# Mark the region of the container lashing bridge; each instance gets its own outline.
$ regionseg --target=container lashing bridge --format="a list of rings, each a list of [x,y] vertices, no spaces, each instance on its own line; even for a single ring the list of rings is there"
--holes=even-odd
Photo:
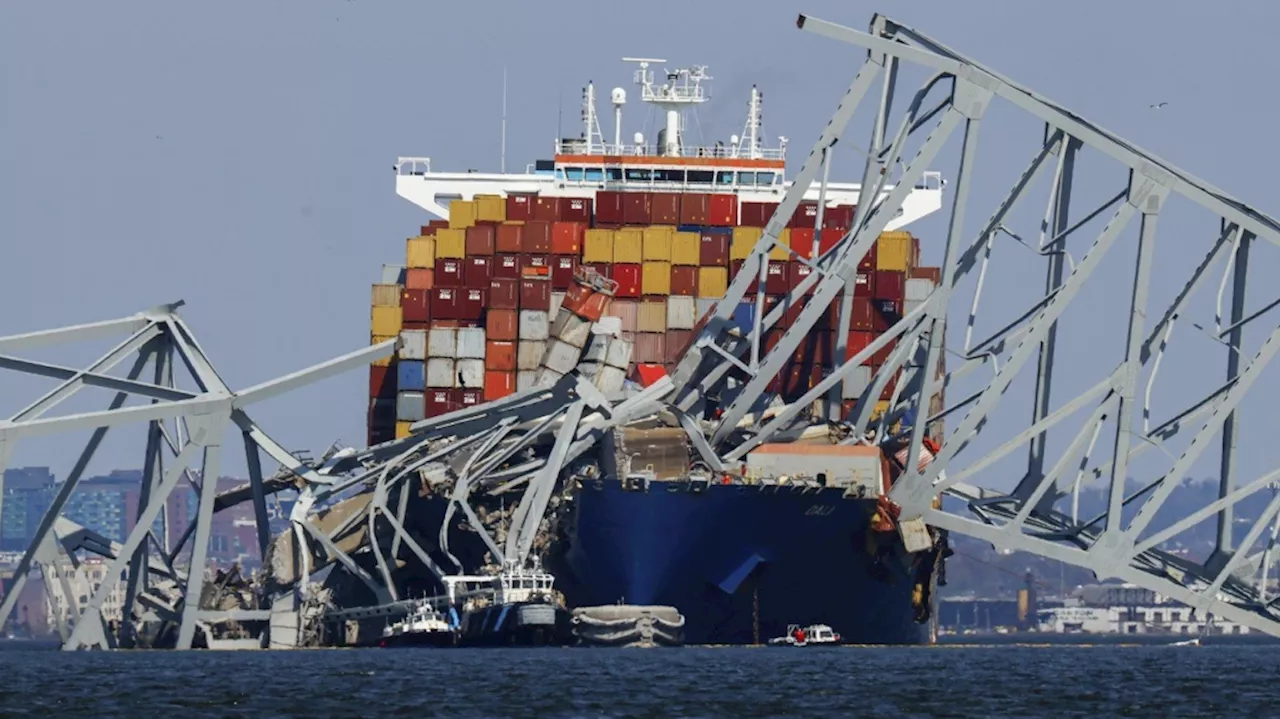
[[[52,577],[82,549],[111,558],[111,574],[64,637],[66,648],[130,646],[143,619],[178,626],[176,647],[190,647],[198,626],[208,634],[219,621],[265,622],[271,647],[300,644],[312,575],[329,565],[362,585],[375,600],[366,608],[343,608],[342,617],[390,615],[408,610],[396,579],[410,565],[440,580],[474,571],[452,554],[448,529],[458,518],[479,535],[493,564],[526,566],[558,486],[588,470],[578,461],[612,428],[662,413],[680,423],[706,466],[721,471],[802,421],[831,421],[852,441],[907,447],[906,457],[931,456],[931,461],[909,462],[888,495],[901,518],[1087,568],[1101,579],[1118,578],[1251,628],[1280,636],[1277,598],[1267,589],[1280,504],[1280,469],[1240,483],[1241,406],[1277,351],[1276,301],[1246,304],[1250,258],[1280,242],[1280,223],[915,30],[875,15],[867,33],[801,15],[799,30],[866,49],[866,58],[726,296],[702,322],[674,375],[628,397],[605,396],[577,374],[499,400],[414,424],[411,436],[360,451],[329,452],[318,461],[301,461],[270,440],[244,412],[246,404],[392,353],[395,342],[384,343],[237,394],[226,389],[172,305],[114,322],[0,339],[0,367],[64,380],[62,386],[0,426],[0,465],[20,437],[81,427],[98,428],[23,559],[18,581],[38,562]],[[948,144],[958,145],[947,231],[925,251],[941,254],[941,282],[868,347],[848,355],[856,267]],[[824,187],[837,144],[854,145],[866,166],[852,229],[820,258],[798,258],[814,271],[769,312],[762,293],[771,249],[810,186]],[[131,421],[150,422],[139,522],[122,546],[92,535],[60,515],[107,426]],[[174,568],[177,551],[190,547],[190,566],[203,566],[212,512],[242,501],[254,502],[270,581],[257,607],[239,610],[200,609],[203,579]],[[1012,145],[1016,137],[1039,137],[1026,151],[1029,162],[975,232],[967,230],[981,126],[995,108],[1015,115],[1034,132],[986,137],[983,144]],[[837,369],[796,401],[766,417],[770,383],[834,305]],[[1207,232],[1194,254],[1202,257],[1171,301],[1157,302],[1153,286],[1158,218],[1171,211],[1201,213]],[[1206,334],[1225,354],[1223,382],[1157,420],[1156,410],[1189,381],[1157,383],[1161,363],[1178,364]],[[55,340],[125,329],[135,334],[85,371],[20,360],[4,353]],[[1043,273],[1043,292],[1010,315],[1007,299],[981,301],[997,280],[995,257],[1035,261]],[[164,500],[184,475],[199,487],[199,512],[175,546],[150,531]],[[1072,333],[1100,276],[1128,282],[1129,300],[1113,331],[1097,323],[1089,334]],[[240,430],[250,458],[250,485],[220,495],[203,477],[215,476],[222,431],[232,423]],[[1075,337],[1100,355],[1109,344],[1121,358],[1085,389],[1068,388],[1056,362]],[[1221,451],[1219,498],[1181,513],[1170,500],[1210,445]],[[450,498],[438,539],[406,529],[412,484]],[[107,412],[47,419],[40,414],[76,388],[94,384],[120,393]],[[1214,327],[1173,340],[1174,326],[1190,324],[1197,288],[1219,272]],[[264,496],[297,488],[290,533],[268,537]],[[1165,550],[1171,541],[1209,520],[1217,523],[1215,549],[1200,558]],[[1084,160],[1111,163],[1116,178],[1097,207],[1073,208],[1095,179],[1078,168]],[[887,357],[848,413],[840,399],[854,369],[887,348]],[[113,629],[101,621],[102,600],[122,573],[129,586],[124,623]],[[1047,179],[1047,207],[1035,232],[1016,232],[1022,201]],[[844,134],[869,93],[877,95],[865,146]],[[502,517],[479,516],[473,498],[481,494],[520,497]],[[1096,483],[1105,489],[1106,509],[1095,516],[1079,516],[1080,488]],[[1031,405],[1005,437],[998,414],[1022,394]],[[1236,505],[1261,491],[1273,493],[1259,517],[1239,516]],[[755,326],[743,334],[730,321],[743,300],[756,303]],[[176,357],[192,372],[200,391],[179,391],[171,380]],[[925,435],[954,420],[936,454],[923,450]],[[107,373],[132,352],[140,355],[127,380]],[[766,333],[798,305],[793,323],[772,343]],[[919,89],[902,91],[898,80],[914,70],[927,78]],[[282,465],[275,477],[263,476],[261,451]],[[1172,232],[1183,238],[1195,227],[1180,214]],[[155,358],[155,382],[137,380],[151,356]],[[126,394],[151,399],[151,405],[123,408]],[[963,343],[949,342],[948,321],[963,328]],[[194,477],[183,470],[201,452],[204,468]],[[889,410],[874,416],[874,402],[887,393]],[[998,327],[987,339],[974,340],[975,328]],[[1013,471],[1009,459],[1021,449],[1028,459]],[[1025,289],[1028,275],[1022,270],[1007,281]],[[13,594],[0,609],[0,622],[13,611]],[[166,449],[178,457],[166,470],[160,458]],[[1259,412],[1277,411],[1255,392]],[[943,372],[943,356],[960,360]],[[1029,390],[1010,390],[1021,377]],[[182,417],[172,433],[163,424]]]

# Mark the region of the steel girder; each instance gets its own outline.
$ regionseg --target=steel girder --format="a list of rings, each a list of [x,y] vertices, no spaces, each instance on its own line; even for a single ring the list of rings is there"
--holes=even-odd
[[[867,48],[866,59],[736,280],[677,369],[675,403],[691,413],[722,401],[724,415],[707,423],[706,441],[727,461],[738,460],[826,397],[828,418],[842,415],[832,401],[851,370],[891,344],[894,348],[846,419],[853,441],[907,442],[905,457],[919,457],[925,432],[960,416],[933,462],[921,468],[910,462],[890,494],[905,520],[922,517],[931,525],[983,539],[1000,548],[1036,553],[1151,589],[1189,606],[1273,634],[1280,634],[1280,597],[1267,589],[1273,547],[1280,527],[1280,469],[1241,486],[1238,480],[1241,405],[1280,346],[1280,328],[1272,311],[1280,299],[1249,306],[1245,298],[1251,253],[1264,244],[1280,245],[1280,222],[923,34],[878,15],[865,33],[802,15],[797,24],[803,31]],[[842,336],[847,333],[855,269],[913,186],[957,130],[960,138],[950,221],[942,243],[941,282],[926,299],[905,310],[890,331],[845,363],[844,346],[837,348],[837,370],[769,421],[750,422],[771,382],[834,301]],[[763,278],[770,250],[810,184],[818,180],[858,105],[881,73],[885,79],[866,158],[862,198],[851,229],[839,244],[811,263],[815,271],[769,314],[764,313],[763,290],[748,292],[752,277]],[[1044,129],[1029,164],[975,234],[966,227],[980,128],[992,105]],[[1152,291],[1158,220],[1170,207],[1203,215],[1200,235],[1181,222],[1167,235],[1205,243],[1204,257],[1173,299],[1160,303]],[[978,307],[992,280],[994,254],[1044,262],[1044,292],[1009,322],[1007,306]],[[1226,351],[1225,384],[1184,399],[1168,399],[1191,382],[1156,383],[1160,363],[1205,350],[1204,335]],[[1102,349],[1109,341],[1120,358],[1086,391],[1055,389],[1055,361],[1068,341]],[[1111,272],[1129,283],[1128,313],[1114,332],[1093,337],[1069,320],[1088,310],[1085,298]],[[980,457],[972,455],[998,408],[1013,403],[1012,383],[1022,375],[1030,384],[1030,425]],[[1168,501],[1184,491],[1187,472],[1212,444],[1221,446],[1219,500],[1190,510]],[[1223,268],[1211,329],[1195,323],[1202,336],[1171,344],[1172,328],[1190,313],[1193,293],[1215,264]],[[1040,220],[1039,243],[1012,231],[1020,201],[1050,173],[1047,209]],[[1073,196],[1099,186],[1098,176],[1078,170],[1079,157],[1114,163],[1107,200],[1083,213],[1072,208]],[[1210,519],[1217,521],[1216,546],[1194,557],[1166,551],[1191,528]],[[1078,516],[1079,489],[1096,479],[1106,482],[1107,509],[1090,519]],[[728,329],[733,309],[744,299],[757,303],[757,326],[744,338]],[[804,307],[771,351],[764,352],[764,335],[796,303]],[[1274,495],[1261,512],[1245,518],[1233,511],[1244,499],[1268,490]],[[898,75],[910,68],[926,79],[921,88],[900,99]],[[887,414],[873,422],[871,410],[897,376]],[[1172,460],[1159,467],[1133,462],[1157,446]],[[1026,466],[1012,473],[1001,460],[1021,447],[1027,454]],[[1153,407],[1182,405],[1163,423],[1153,419]],[[931,409],[931,399],[966,386],[972,389]],[[949,317],[964,330],[962,344],[947,336]],[[974,342],[974,327],[1000,326],[989,338]],[[946,355],[961,360],[949,373],[936,369]],[[894,135],[890,121],[895,106],[905,107]],[[1025,274],[1013,275],[1009,287],[1026,286]],[[1096,238],[1082,245],[1079,237],[1091,228]],[[1245,346],[1248,332],[1261,340],[1252,349]],[[912,142],[915,156],[899,163]]]
[[[221,379],[178,311],[180,301],[121,319],[0,338],[0,369],[62,381],[59,385],[0,424],[0,471],[22,437],[91,429],[92,434],[40,524],[14,575],[15,584],[0,606],[0,624],[8,618],[34,565],[38,564],[61,579],[64,596],[73,599],[60,568],[77,562],[76,551],[92,552],[109,560],[106,578],[92,593],[87,605],[70,628],[58,620],[64,649],[135,646],[143,620],[172,621],[177,627],[177,648],[191,647],[197,626],[230,619],[261,619],[258,613],[206,611],[200,607],[213,513],[229,504],[218,500],[216,481],[225,428],[234,424],[242,433],[251,475],[247,497],[254,503],[260,545],[265,547],[269,535],[260,452],[265,452],[284,467],[284,473],[318,482],[326,482],[264,433],[244,411],[251,404],[394,353],[397,341],[384,342],[240,392],[232,392]],[[110,427],[146,421],[148,429],[136,525],[122,544],[107,542],[61,516]],[[83,370],[18,358],[9,353],[45,346],[124,334],[128,337]],[[175,542],[165,502],[183,479],[197,489],[197,514]],[[46,414],[58,404],[91,385],[116,392],[107,410],[54,417]],[[102,615],[103,603],[121,580],[127,586],[119,628],[109,628]],[[175,366],[183,364],[195,389],[182,389],[176,380]],[[125,378],[112,375],[110,371],[133,355],[134,360]],[[149,363],[154,368],[152,382],[138,380]],[[132,396],[150,403],[125,407]],[[162,537],[152,530],[158,520],[163,522]],[[185,549],[187,570],[178,570]],[[191,464],[199,456],[200,469],[192,473]],[[0,495],[3,499],[3,476],[0,472]]]

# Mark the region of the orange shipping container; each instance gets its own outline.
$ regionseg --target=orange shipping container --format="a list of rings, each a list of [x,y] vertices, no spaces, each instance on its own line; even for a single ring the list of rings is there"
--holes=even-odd
[[[523,229],[523,224],[506,223],[497,227],[496,231],[495,252],[503,254],[516,254],[522,251],[521,241]]]
[[[665,296],[670,294],[671,282],[671,264],[667,262],[644,262],[642,276],[642,295],[648,295]]]
[[[467,256],[489,256],[494,254],[496,228],[491,225],[477,225],[467,229],[465,237],[465,251]]]
[[[509,340],[490,340],[486,342],[485,357],[485,366],[487,370],[506,371],[516,371],[517,343]]]
[[[493,401],[514,394],[516,387],[516,373],[509,371],[500,371],[486,370],[484,381],[484,401]]]
[[[486,337],[491,340],[513,340],[517,339],[519,311],[511,309],[491,309],[486,312]]]
[[[584,224],[573,222],[555,222],[552,228],[552,245],[551,249],[553,254],[579,256],[582,250],[582,245],[585,229]]]
[[[417,290],[430,290],[434,288],[434,270],[426,268],[409,268],[406,272],[406,281],[405,288]]]

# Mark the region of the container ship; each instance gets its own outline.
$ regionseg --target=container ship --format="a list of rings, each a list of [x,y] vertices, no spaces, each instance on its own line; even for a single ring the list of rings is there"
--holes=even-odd
[[[762,130],[762,94],[751,88],[743,133],[709,146],[690,146],[685,129],[688,115],[709,99],[705,66],[669,71],[656,83],[652,67],[664,60],[623,58],[635,64],[641,100],[666,121],[650,144],[640,132],[623,144],[624,89],[613,89],[614,142],[603,140],[592,84],[583,89],[582,135],[557,141],[552,159],[538,160],[519,173],[435,172],[428,158],[401,157],[396,164],[396,193],[435,216],[407,241],[404,263],[384,264],[381,281],[373,286],[372,342],[401,337],[399,356],[371,366],[368,443],[374,445],[409,435],[411,423],[537,386],[550,323],[577,277],[588,268],[616,285],[608,312],[634,347],[630,363],[604,390],[619,391],[625,379],[643,385],[675,366],[700,320],[723,295],[787,190],[785,137],[767,149]],[[848,487],[814,486],[756,466],[753,481],[690,483],[697,462],[681,430],[627,428],[603,444],[599,478],[569,489],[556,517],[554,535],[540,550],[570,608],[621,603],[674,606],[685,616],[684,639],[695,644],[757,643],[794,625],[827,624],[853,643],[918,643],[927,639],[928,595],[940,563],[916,557],[897,562],[874,530],[878,489],[851,498]],[[940,273],[919,263],[919,243],[903,227],[941,207],[942,181],[928,172],[859,266],[846,359],[864,348],[931,291]],[[819,187],[811,187],[779,238],[796,255],[813,258],[837,244],[853,222],[859,184],[829,182],[819,214]],[[768,388],[785,401],[795,401],[832,369],[834,311]],[[781,298],[804,279],[809,269],[783,248],[773,249],[764,282],[767,296]],[[888,347],[859,369],[843,390],[847,409],[866,388],[873,368],[887,359]],[[753,326],[755,305],[744,301],[733,316],[744,332]],[[480,562],[482,547],[463,562]],[[876,407],[885,410],[892,385]]]

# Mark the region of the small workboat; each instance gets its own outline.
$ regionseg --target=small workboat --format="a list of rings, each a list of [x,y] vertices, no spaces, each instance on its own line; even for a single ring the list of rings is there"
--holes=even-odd
[[[768,643],[771,646],[788,646],[803,647],[811,645],[830,645],[841,643],[841,636],[829,626],[824,624],[815,624],[804,627],[794,624],[788,626],[787,635],[770,639]]]
[[[424,602],[419,604],[406,616],[386,626],[383,631],[380,646],[387,647],[427,646],[434,647],[448,647],[456,644],[457,633],[441,613],[428,604]]]

